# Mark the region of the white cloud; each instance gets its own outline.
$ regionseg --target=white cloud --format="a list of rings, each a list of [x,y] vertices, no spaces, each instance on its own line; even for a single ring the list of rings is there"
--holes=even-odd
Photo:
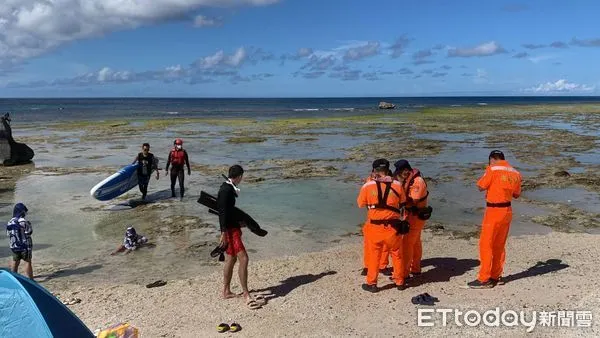
[[[560,79],[555,82],[549,82],[543,83],[533,87],[525,89],[524,92],[541,93],[568,93],[587,92],[591,92],[595,90],[595,87],[582,84],[571,83],[564,79]]]
[[[223,18],[207,17],[202,15],[198,15],[194,20],[194,26],[197,27],[212,27],[221,26],[223,22],[222,19]]]
[[[234,54],[230,55],[226,55],[223,50],[219,50],[219,51],[212,55],[201,58],[195,62],[195,66],[202,69],[211,69],[219,67],[232,67],[236,68],[241,66],[247,57],[247,53],[244,47],[239,47]]]
[[[304,57],[308,57],[308,56],[312,55],[313,51],[312,48],[302,48],[298,49],[296,56],[300,58]]]
[[[539,63],[543,61],[551,60],[557,58],[557,56],[553,55],[538,55],[540,56],[536,56],[528,58],[528,60],[534,63]]]
[[[168,21],[189,19],[190,13],[205,7],[218,7],[242,5],[252,5],[256,6],[273,4],[280,0],[154,0],[150,1],[128,0],[0,0],[0,67],[15,65],[27,59],[41,55],[66,43],[76,40],[96,37],[116,31],[131,29],[146,25]]]
[[[503,53],[507,53],[505,49],[495,41],[490,41],[471,48],[450,48],[448,51],[448,57],[479,57],[490,56]]]
[[[344,61],[355,61],[367,58],[379,54],[380,50],[380,42],[376,41],[371,41],[364,44],[356,47],[350,48],[346,51],[343,57]]]

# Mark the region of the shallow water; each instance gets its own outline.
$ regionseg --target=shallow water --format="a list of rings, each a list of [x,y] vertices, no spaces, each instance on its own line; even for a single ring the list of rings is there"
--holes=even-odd
[[[573,155],[577,161],[583,164],[589,164],[596,165],[600,164],[600,148],[599,150],[598,148],[591,151],[586,152],[577,154],[570,154],[568,155]]]
[[[576,118],[574,122],[565,121],[547,120],[539,121],[541,120],[522,120],[513,122],[515,125],[523,127],[536,127],[540,128],[560,130],[569,131],[579,135],[590,136],[598,136],[598,132],[596,128],[593,127],[593,125],[588,125],[583,121],[578,121]]]
[[[256,166],[269,159],[298,160],[329,160],[339,171],[339,178],[289,179],[268,179],[257,184],[243,183],[237,205],[253,216],[270,234],[262,239],[245,230],[244,238],[252,258],[263,258],[325,249],[337,243],[354,240],[367,211],[356,208],[356,197],[361,185],[360,178],[366,177],[371,169],[371,159],[357,162],[336,160],[348,156],[347,150],[373,140],[374,135],[387,135],[398,130],[396,125],[369,130],[337,124],[303,129],[291,135],[268,135],[266,142],[234,144],[226,141],[238,131],[256,130],[255,124],[249,127],[211,126],[199,123],[168,127],[162,131],[141,132],[103,141],[85,141],[85,132],[58,132],[34,128],[15,133],[20,137],[61,136],[61,143],[41,141],[31,144],[36,152],[35,171],[20,178],[14,191],[0,191],[0,216],[8,221],[14,202],[23,201],[31,208],[30,218],[33,224],[36,261],[51,264],[75,264],[83,266],[90,278],[129,281],[144,277],[169,278],[194,275],[215,267],[217,261],[208,255],[218,240],[218,219],[195,201],[202,190],[215,195],[221,182],[221,172],[210,173],[208,177],[197,171],[186,177],[186,196],[182,201],[170,198],[169,183],[162,170],[160,180],[151,179],[149,197],[153,202],[131,208],[128,203],[140,197],[137,188],[111,202],[99,202],[89,197],[89,189],[113,171],[132,162],[143,142],[150,142],[152,151],[159,159],[159,165],[163,170],[174,138],[182,137],[192,163],[212,166],[251,163]],[[430,204],[434,209],[431,222],[442,223],[448,231],[471,232],[479,229],[484,210],[484,194],[476,190],[475,181],[484,171],[488,156],[493,147],[486,142],[487,133],[417,133],[410,127],[410,134],[416,138],[443,141],[443,148],[439,154],[408,158],[412,165],[422,171],[423,175],[438,180],[429,182]],[[598,212],[599,196],[580,189],[541,189],[524,193],[527,198],[552,202],[569,203],[586,211]],[[546,208],[515,201],[512,235],[547,233],[550,229],[532,222],[530,218],[552,212]],[[124,257],[107,255],[121,243],[127,225],[133,225],[156,245]],[[507,149],[503,149],[509,161],[526,177],[534,176],[540,168],[526,164]],[[584,164],[598,164],[599,154],[595,151],[573,155]],[[74,168],[104,172],[54,175],[48,171]],[[137,267],[133,273],[127,268],[132,264]],[[517,130],[514,132],[535,133],[531,130]],[[0,257],[9,255],[4,251],[0,251]],[[273,166],[267,162],[262,167]]]
[[[588,191],[584,189],[571,188],[561,189],[544,188],[524,193],[523,195],[528,198],[533,199],[559,203],[567,205],[593,213],[600,213],[600,197],[598,193]]]

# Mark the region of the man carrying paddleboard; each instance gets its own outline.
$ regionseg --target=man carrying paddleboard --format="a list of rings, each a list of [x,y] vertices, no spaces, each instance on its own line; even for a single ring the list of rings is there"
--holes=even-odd
[[[174,147],[169,154],[168,159],[166,166],[166,171],[169,172],[169,166],[172,165],[171,172],[170,171],[171,185],[172,197],[176,197],[175,194],[175,185],[177,178],[179,179],[180,195],[181,199],[183,199],[184,193],[184,164],[187,165],[188,175],[191,175],[191,171],[187,152],[182,148],[183,141],[178,138],[174,142]]]
[[[256,309],[262,307],[261,301],[255,297],[252,297],[249,293],[247,282],[248,274],[248,256],[242,240],[242,232],[239,223],[233,218],[236,199],[240,190],[238,186],[242,180],[244,171],[240,165],[234,165],[229,168],[227,180],[221,186],[217,198],[217,205],[219,216],[219,221],[221,233],[220,246],[225,252],[226,256],[224,268],[224,281],[223,298],[227,299],[238,297],[232,292],[230,287],[235,263],[239,260],[239,278],[246,304],[251,309]]]
[[[142,194],[142,200],[145,200],[147,194],[148,186],[151,176],[152,171],[156,169],[156,179],[159,180],[158,161],[153,154],[149,152],[151,146],[147,143],[142,144],[142,152],[138,154],[133,164],[138,163],[137,173],[138,179],[138,184],[140,191]]]

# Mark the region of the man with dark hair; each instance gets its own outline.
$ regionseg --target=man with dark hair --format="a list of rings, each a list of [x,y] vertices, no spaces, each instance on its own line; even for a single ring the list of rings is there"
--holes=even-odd
[[[483,176],[478,180],[477,185],[480,191],[486,191],[486,207],[483,219],[479,244],[480,260],[480,267],[478,278],[467,285],[472,288],[492,288],[500,281],[505,261],[505,246],[512,219],[511,199],[520,197],[521,191],[521,174],[506,161],[503,152],[494,149],[489,156],[489,164]]]
[[[139,153],[133,163],[133,164],[138,163],[137,173],[138,179],[138,184],[140,191],[142,194],[142,200],[145,200],[152,171],[152,170],[156,170],[156,179],[159,180],[158,160],[153,154],[149,152],[150,148],[149,142],[142,145],[142,152]]]
[[[248,274],[248,265],[249,259],[244,245],[242,241],[242,234],[240,222],[233,218],[234,213],[235,201],[240,190],[238,186],[242,180],[244,171],[240,165],[234,165],[229,168],[228,179],[220,187],[217,198],[217,204],[219,215],[219,221],[221,233],[220,242],[220,246],[226,249],[226,257],[224,267],[224,281],[223,298],[227,299],[237,297],[231,290],[231,280],[235,263],[239,260],[238,274],[246,304],[251,309],[256,309],[263,306],[258,299],[251,297],[249,293],[247,280]]]
[[[374,177],[363,185],[357,199],[358,208],[367,207],[367,220],[363,228],[363,233],[365,237],[365,259],[367,266],[367,272],[366,283],[362,285],[363,290],[371,292],[378,292],[377,282],[383,246],[389,248],[392,259],[393,270],[392,279],[400,291],[405,288],[403,273],[404,269],[401,257],[402,245],[402,236],[408,232],[407,224],[402,218],[402,208],[406,200],[402,185],[390,176],[389,161],[381,158],[373,162]]]

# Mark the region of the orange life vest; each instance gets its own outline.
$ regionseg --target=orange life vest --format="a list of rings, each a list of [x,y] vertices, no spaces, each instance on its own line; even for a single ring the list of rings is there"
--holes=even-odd
[[[180,166],[184,165],[185,157],[185,153],[184,149],[178,150],[174,147],[171,151],[170,156],[172,165],[175,165]]]

